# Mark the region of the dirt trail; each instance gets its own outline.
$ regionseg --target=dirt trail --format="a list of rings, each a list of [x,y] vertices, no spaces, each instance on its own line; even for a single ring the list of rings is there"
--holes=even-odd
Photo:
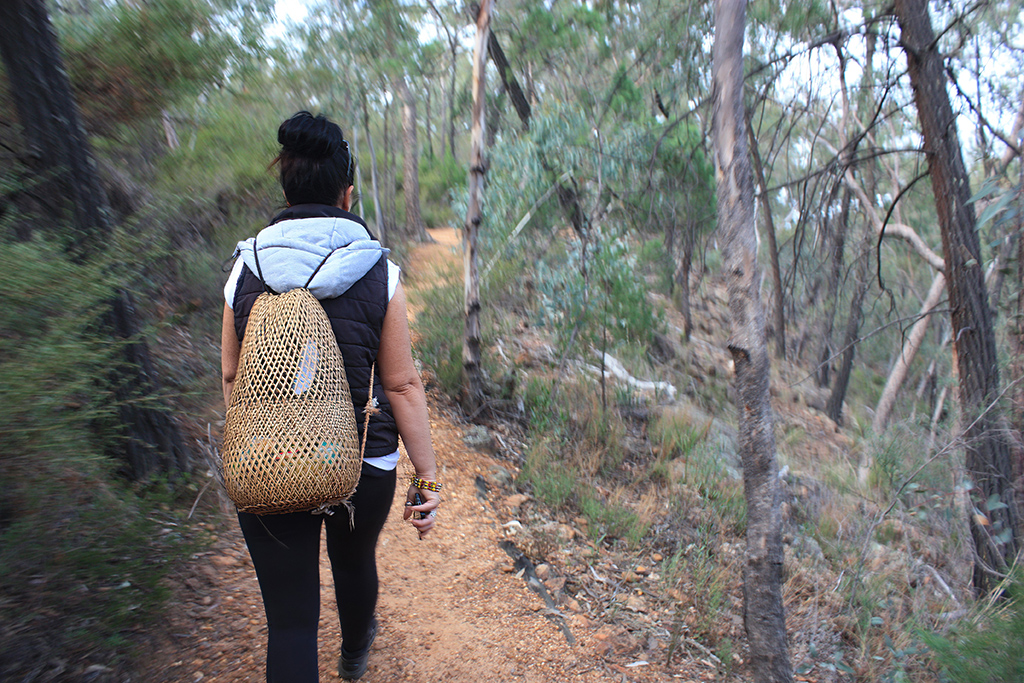
[[[403,282],[408,292],[431,287],[437,279],[447,276],[457,271],[460,278],[462,260],[461,237],[457,229],[451,228],[427,230],[435,242],[417,245],[411,254],[407,272],[403,274]],[[413,300],[408,303],[410,323],[413,335],[415,335],[415,321],[421,307]]]
[[[404,483],[413,472],[405,456],[399,466],[399,486],[389,519],[382,533],[378,552],[381,584],[378,612],[381,626],[364,679],[368,683],[387,681],[573,681],[622,680],[592,655],[585,616],[570,617],[568,623],[579,642],[570,647],[560,629],[546,617],[544,602],[511,570],[512,562],[499,546],[503,531],[490,503],[483,499],[477,482],[508,473],[508,466],[464,447],[461,429],[432,401],[431,422],[441,481],[446,485],[436,530],[423,542],[402,518]],[[217,536],[211,550],[193,556],[193,561],[172,577],[178,602],[169,612],[163,632],[153,638],[151,660],[139,679],[148,683],[214,681],[226,683],[263,681],[266,628],[258,586],[242,537],[230,515],[207,512],[206,528]],[[320,659],[321,681],[336,681],[340,637],[328,560],[325,551],[321,556],[321,594]],[[429,285],[438,266],[458,259],[456,230],[432,231],[436,243],[416,247],[404,280],[408,289]],[[486,496],[508,495],[496,489]]]

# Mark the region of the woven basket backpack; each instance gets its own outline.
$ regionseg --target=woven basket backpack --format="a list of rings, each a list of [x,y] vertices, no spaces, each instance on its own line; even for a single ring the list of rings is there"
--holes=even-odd
[[[326,256],[303,287],[276,295],[267,286],[256,258],[257,272],[267,291],[258,296],[250,313],[242,343],[237,374],[226,415],[222,451],[222,474],[227,493],[240,511],[261,514],[320,511],[345,502],[353,495],[360,475],[362,458],[350,389],[342,356],[326,312],[307,287],[327,260]],[[372,411],[368,405],[367,422]],[[372,403],[372,369],[370,399]]]

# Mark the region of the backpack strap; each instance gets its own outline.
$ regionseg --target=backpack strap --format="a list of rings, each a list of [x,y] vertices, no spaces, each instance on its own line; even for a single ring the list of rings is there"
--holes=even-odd
[[[258,277],[263,285],[266,292],[273,294],[274,293],[267,283],[262,274],[258,256],[257,236],[253,237],[253,246],[254,258]],[[328,253],[314,270],[303,287],[307,290],[312,280],[330,257],[336,251],[342,247],[338,247]]]
[[[314,270],[305,284],[302,288],[308,288],[312,280],[319,271],[325,264],[330,257],[336,251],[342,247],[338,247],[337,249],[331,250]]]
[[[258,236],[254,236],[253,241],[253,246],[254,258],[257,270],[257,274],[259,279],[263,285],[266,292],[272,294],[273,292],[263,277],[258,257],[258,251],[257,240]]]
[[[371,415],[380,412],[380,409],[376,407],[376,400],[373,394],[375,361],[371,367],[368,399],[364,409],[365,417],[363,438],[360,450],[360,460],[363,461],[368,432],[369,423]],[[350,499],[342,502],[348,513],[350,530],[355,530],[355,510]],[[313,511],[313,514],[326,514],[331,515],[335,512],[325,505],[320,509]]]

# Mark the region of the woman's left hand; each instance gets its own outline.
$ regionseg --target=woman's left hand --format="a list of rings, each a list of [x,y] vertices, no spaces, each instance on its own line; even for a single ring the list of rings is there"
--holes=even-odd
[[[402,519],[410,521],[417,530],[421,539],[427,535],[434,527],[438,508],[440,503],[440,496],[437,492],[425,489],[419,489],[414,486],[410,486],[407,492],[406,505]],[[419,504],[415,504],[415,497],[418,492],[423,502]],[[423,513],[422,519],[416,519],[413,513]]]

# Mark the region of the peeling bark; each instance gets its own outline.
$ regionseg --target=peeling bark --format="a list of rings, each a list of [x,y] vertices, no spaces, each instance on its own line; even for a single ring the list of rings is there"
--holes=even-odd
[[[464,273],[465,331],[463,349],[463,407],[469,412],[476,412],[483,405],[485,398],[481,357],[479,314],[480,310],[477,236],[482,219],[482,195],[486,168],[484,156],[484,144],[486,129],[485,113],[487,48],[492,0],[483,0],[477,16],[473,72],[473,97],[471,151],[469,183],[469,200],[463,238],[464,254]]]
[[[781,491],[778,476],[769,389],[769,362],[765,334],[765,320],[760,300],[754,217],[754,187],[745,134],[743,99],[743,43],[746,0],[716,0],[713,58],[713,127],[718,205],[718,229],[724,244],[723,265],[728,281],[732,331],[728,346],[734,362],[739,418],[739,451],[743,465],[744,486],[748,513],[746,564],[744,568],[744,619],[750,647],[750,660],[755,683],[775,683],[792,681],[786,638],[785,616],[781,592],[783,557],[781,537]]]

